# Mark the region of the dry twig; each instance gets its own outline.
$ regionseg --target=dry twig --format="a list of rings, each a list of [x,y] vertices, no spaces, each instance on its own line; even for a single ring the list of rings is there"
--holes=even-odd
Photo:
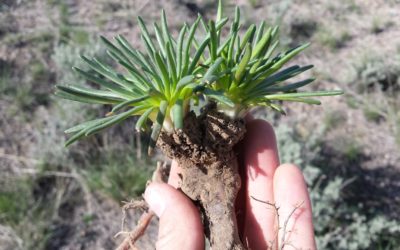
[[[277,204],[267,201],[260,200],[252,196],[251,197],[251,198],[257,201],[265,204],[272,207],[274,210],[276,217],[276,224],[275,235],[274,240],[270,242],[270,247],[269,245],[268,250],[272,250],[275,249],[275,245],[278,237],[279,229],[280,231],[279,220],[279,207],[275,205]]]
[[[295,206],[289,214],[285,221],[282,229],[283,231],[281,241],[281,245],[280,249],[283,250],[285,246],[285,245],[289,245],[286,241],[286,233],[288,232],[287,227],[290,219],[294,214],[304,203],[304,200],[296,205]],[[292,246],[294,245],[289,244]]]
[[[123,209],[122,227],[121,231],[114,236],[115,237],[122,235],[126,235],[126,238],[124,240],[116,250],[135,250],[137,249],[134,245],[141,236],[143,236],[147,228],[155,214],[153,211],[149,210],[147,203],[143,200],[135,201],[126,202],[122,209]],[[148,210],[144,213],[139,220],[138,224],[134,230],[130,231],[125,231],[126,215],[127,210],[134,210],[136,209],[143,209]],[[152,182],[163,182],[164,178],[164,173],[163,169],[166,167],[166,163],[157,162],[157,167],[152,176],[152,180],[147,183],[149,184]]]
[[[134,230],[130,232],[126,232],[122,231],[116,234],[115,237],[117,237],[120,235],[127,235],[127,236],[120,246],[116,249],[119,250],[128,250],[132,249],[133,250],[137,249],[134,245],[139,238],[144,234],[154,215],[155,215],[154,212],[150,211],[149,212],[145,212],[141,217],[138,223],[138,224]]]
[[[269,248],[268,249],[272,250],[276,248],[275,245],[277,241],[279,232],[280,230],[284,230],[283,231],[280,244],[280,250],[283,250],[285,246],[290,246],[294,248],[294,249],[298,249],[297,248],[288,242],[287,243],[286,238],[288,230],[287,231],[288,224],[290,219],[294,214],[304,203],[304,201],[301,202],[297,204],[289,214],[284,223],[282,229],[280,226],[279,208],[281,208],[276,205],[276,203],[272,203],[267,201],[260,200],[252,196],[251,197],[251,198],[259,202],[266,204],[270,206],[274,209],[276,216],[276,221],[277,227],[275,231],[275,235],[274,239],[270,244]]]

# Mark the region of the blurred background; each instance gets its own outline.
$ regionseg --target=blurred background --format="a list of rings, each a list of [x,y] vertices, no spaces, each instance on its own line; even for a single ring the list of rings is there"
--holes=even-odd
[[[209,18],[215,15],[217,2],[205,0],[166,0],[160,1],[140,0],[0,0],[0,249],[112,249],[122,240],[112,238],[121,228],[121,201],[129,200],[141,194],[156,162],[147,158],[141,149],[142,137],[133,132],[135,119],[66,148],[64,130],[80,122],[104,115],[111,108],[76,103],[55,98],[52,93],[56,83],[88,84],[71,70],[72,66],[86,67],[79,58],[80,53],[108,61],[99,39],[100,34],[109,38],[122,33],[136,46],[140,46],[139,31],[136,18],[140,14],[149,24],[159,19],[161,8],[165,9],[174,35],[184,21],[191,23],[199,12]],[[286,48],[310,41],[313,45],[292,63],[316,65],[311,73],[319,80],[310,87],[316,89],[344,89],[344,96],[321,98],[323,106],[311,106],[300,104],[286,105],[288,116],[282,116],[267,110],[255,110],[255,116],[266,119],[275,126],[279,143],[281,162],[295,162],[302,167],[310,189],[314,212],[315,229],[319,249],[400,249],[400,17],[400,1],[396,0],[239,0],[225,2],[227,15],[233,16],[233,4],[241,5],[244,27],[264,19],[269,25],[281,25],[281,47]],[[156,221],[141,242],[143,249],[152,249],[156,233]],[[134,219],[128,226],[133,227]]]

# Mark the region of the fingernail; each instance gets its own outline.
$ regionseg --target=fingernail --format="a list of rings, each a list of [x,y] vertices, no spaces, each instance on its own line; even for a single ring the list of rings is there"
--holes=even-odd
[[[149,205],[151,210],[159,217],[162,215],[165,209],[165,205],[164,201],[159,193],[156,188],[152,188],[150,185],[146,190],[144,196],[144,198]]]

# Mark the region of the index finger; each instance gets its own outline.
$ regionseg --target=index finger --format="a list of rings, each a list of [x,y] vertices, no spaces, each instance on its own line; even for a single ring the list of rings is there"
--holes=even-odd
[[[279,160],[275,135],[272,126],[265,120],[252,120],[247,123],[247,132],[241,146],[242,148],[239,157],[242,164],[240,168],[244,169],[243,178],[243,197],[239,202],[245,203],[244,209],[238,219],[239,225],[243,227],[242,238],[243,242],[248,242],[248,247],[252,249],[267,249],[269,242],[273,241],[274,237],[275,213],[273,209],[266,209],[265,204],[258,201],[256,199],[274,203],[273,186],[273,177],[276,169],[279,164]]]

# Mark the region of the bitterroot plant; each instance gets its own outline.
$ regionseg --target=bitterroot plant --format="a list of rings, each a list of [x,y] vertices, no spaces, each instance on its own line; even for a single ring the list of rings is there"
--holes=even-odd
[[[313,65],[284,67],[289,61],[310,45],[306,44],[281,52],[277,52],[279,43],[278,34],[278,27],[266,27],[265,21],[258,25],[250,25],[245,32],[241,32],[240,11],[236,8],[234,20],[230,22],[228,18],[223,16],[222,5],[220,0],[216,20],[206,22],[200,14],[192,25],[184,24],[177,37],[173,37],[169,31],[166,14],[162,11],[161,22],[154,24],[154,32],[150,33],[140,16],[138,22],[145,51],[134,48],[124,37],[119,35],[112,42],[101,36],[107,50],[108,55],[118,63],[125,72],[120,72],[94,58],[81,57],[92,70],[86,71],[74,67],[76,72],[101,88],[95,89],[69,85],[57,86],[56,95],[71,100],[88,103],[108,104],[113,106],[112,110],[103,117],[80,124],[67,130],[72,135],[66,143],[68,145],[79,139],[89,136],[134,116],[139,116],[135,126],[138,131],[150,130],[149,154],[157,145],[166,156],[177,161],[181,170],[181,190],[198,206],[203,215],[204,230],[213,250],[245,249],[239,236],[236,224],[234,203],[241,184],[236,156],[232,149],[243,137],[246,131],[244,117],[252,108],[262,106],[283,113],[282,101],[288,101],[312,104],[321,104],[312,97],[338,95],[341,91],[300,92],[298,89],[313,82],[313,78],[288,83],[286,82],[299,74],[312,68]],[[200,113],[194,113],[200,108]]]

